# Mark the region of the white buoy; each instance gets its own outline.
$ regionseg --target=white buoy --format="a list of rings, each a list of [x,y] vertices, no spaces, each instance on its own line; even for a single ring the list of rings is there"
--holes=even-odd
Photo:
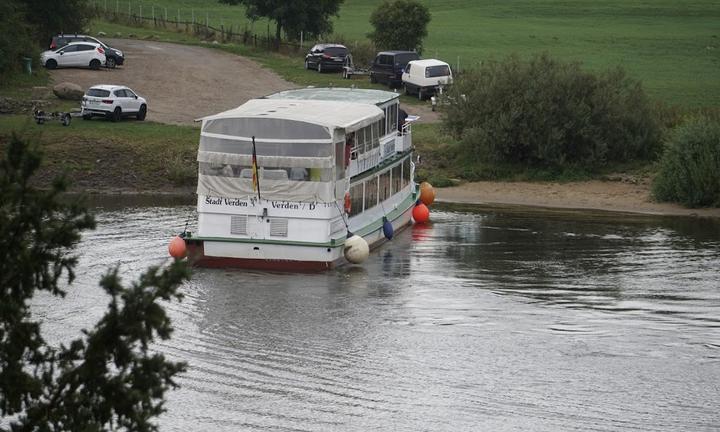
[[[357,264],[361,263],[367,259],[369,255],[369,246],[366,240],[360,236],[356,235],[353,235],[345,240],[344,255],[347,260],[353,264]]]

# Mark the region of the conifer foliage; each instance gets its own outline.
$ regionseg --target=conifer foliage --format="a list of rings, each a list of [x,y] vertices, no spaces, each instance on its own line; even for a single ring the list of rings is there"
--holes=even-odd
[[[167,360],[161,353],[153,352],[150,345],[157,338],[168,339],[172,332],[171,322],[160,302],[181,299],[178,286],[190,276],[185,262],[177,261],[165,268],[152,267],[128,287],[122,283],[117,268],[107,272],[99,284],[111,298],[107,311],[93,329],[87,331],[67,345],[51,346],[42,336],[39,322],[33,319],[29,303],[36,291],[46,291],[62,298],[66,292],[60,285],[65,277],[71,285],[78,258],[71,254],[80,237],[81,231],[95,227],[94,218],[78,203],[67,203],[61,196],[67,186],[63,179],[56,180],[50,190],[38,190],[32,186],[32,176],[40,168],[41,157],[25,142],[14,135],[7,146],[7,155],[0,163],[0,418],[14,430],[98,430],[121,429],[147,431],[157,430],[153,420],[162,412],[165,391],[176,386],[175,376],[184,370],[185,364]]]

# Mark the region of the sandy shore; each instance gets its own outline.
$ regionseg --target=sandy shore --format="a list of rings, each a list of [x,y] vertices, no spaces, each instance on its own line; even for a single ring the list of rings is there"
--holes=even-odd
[[[720,208],[689,209],[678,205],[652,202],[649,183],[633,183],[617,181],[588,181],[586,182],[556,183],[500,182],[473,182],[454,187],[436,189],[436,199],[440,202],[529,206],[536,207],[595,210],[645,214],[709,217],[720,218]]]

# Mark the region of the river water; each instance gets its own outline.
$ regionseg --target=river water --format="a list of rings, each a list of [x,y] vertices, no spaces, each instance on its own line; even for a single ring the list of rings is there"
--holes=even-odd
[[[195,269],[192,280],[183,287],[184,301],[168,305],[176,328],[173,339],[157,346],[171,358],[188,362],[188,371],[179,380],[181,388],[168,394],[167,411],[159,420],[162,431],[313,431],[364,430],[433,431],[517,430],[560,431],[579,430],[716,431],[720,426],[720,225],[709,220],[447,206],[433,208],[431,226],[412,226],[372,254],[365,264],[317,274],[277,274],[253,271]],[[78,278],[64,301],[41,295],[35,299],[35,315],[42,317],[49,340],[66,341],[99,319],[108,301],[96,283],[109,266],[119,265],[130,282],[148,265],[164,262],[169,238],[195,217],[193,206],[97,209],[98,229],[86,234],[79,248]]]

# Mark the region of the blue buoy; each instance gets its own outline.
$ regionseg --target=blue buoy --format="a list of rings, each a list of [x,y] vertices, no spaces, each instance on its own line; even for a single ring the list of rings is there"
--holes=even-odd
[[[383,232],[385,237],[390,241],[393,237],[394,232],[393,227],[390,221],[385,217],[383,217]]]

